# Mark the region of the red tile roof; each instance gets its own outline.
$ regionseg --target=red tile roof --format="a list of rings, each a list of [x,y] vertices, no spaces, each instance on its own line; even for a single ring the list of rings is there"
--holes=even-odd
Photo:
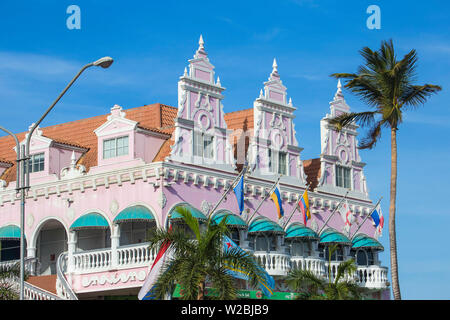
[[[308,189],[312,191],[313,190],[317,187],[318,183],[321,173],[321,167],[320,158],[317,158],[313,159],[305,160],[301,163],[303,163],[304,171],[307,177],[307,184],[309,187]]]
[[[102,115],[42,128],[43,135],[59,143],[83,148],[87,150],[81,157],[78,162],[86,167],[87,171],[91,167],[97,165],[97,136],[93,131],[107,121],[107,115]],[[138,122],[138,126],[144,129],[162,134],[167,135],[167,139],[163,144],[153,160],[153,162],[162,161],[170,154],[174,140],[172,136],[174,129],[174,121],[177,115],[177,108],[158,103],[124,110],[126,118]],[[250,138],[253,134],[253,129],[254,119],[253,108],[224,114],[224,118],[228,128],[232,130],[243,129],[234,132],[231,138],[231,142],[234,148],[235,159],[237,155],[236,145],[241,139],[245,139],[245,152],[247,152]],[[15,163],[16,155],[13,149],[15,143],[12,137],[7,136],[0,138],[0,161],[12,164],[0,177],[2,179],[8,182],[14,181],[16,177]],[[320,174],[320,159],[313,159],[303,161],[306,175],[308,175],[308,183],[315,187],[317,184],[317,179]],[[26,133],[21,133],[17,135],[21,142],[24,138]],[[248,135],[243,135],[245,131]],[[237,170],[240,170],[239,164]]]
[[[93,131],[107,121],[107,114],[99,116],[73,121],[43,128],[41,128],[43,135],[57,142],[77,146],[88,149],[77,163],[84,165],[88,171],[90,167],[97,165],[97,136]],[[136,121],[140,127],[160,133],[171,135],[173,130],[172,125],[177,113],[176,108],[158,103],[149,105],[123,110],[126,114],[126,118]],[[0,138],[0,156],[6,160],[13,161],[17,158],[14,149],[15,143],[12,137],[7,136]],[[15,165],[6,170],[0,178],[8,182],[15,181],[16,175]],[[25,137],[25,132],[17,134],[19,141],[22,141]]]

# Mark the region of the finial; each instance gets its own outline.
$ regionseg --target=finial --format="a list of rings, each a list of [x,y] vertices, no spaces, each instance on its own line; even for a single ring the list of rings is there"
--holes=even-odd
[[[342,89],[342,85],[340,79],[338,79],[337,90],[335,96],[335,100],[339,98],[343,98]]]
[[[217,78],[216,85],[221,86],[220,77],[218,76]]]
[[[75,153],[73,150],[71,157],[71,167],[74,168],[75,168],[76,162],[76,158]]]
[[[269,78],[269,80],[271,80],[274,78],[272,77],[279,78],[278,69],[277,70],[278,66],[276,60],[276,58],[274,58],[272,68],[273,66],[273,69]]]
[[[290,96],[289,101],[289,105],[292,106],[292,99]]]
[[[199,42],[200,49],[201,48],[205,47],[204,46],[204,41],[202,35],[200,35]]]
[[[260,96],[258,97],[263,98],[264,96],[263,95],[263,91],[261,88],[260,92]]]
[[[187,76],[187,67],[185,67],[183,76]]]

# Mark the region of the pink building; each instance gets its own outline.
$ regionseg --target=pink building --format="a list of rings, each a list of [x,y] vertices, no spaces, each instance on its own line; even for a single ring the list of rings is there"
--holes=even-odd
[[[166,228],[176,206],[188,203],[198,209],[200,219],[206,217],[238,174],[247,159],[250,169],[245,178],[245,210],[240,216],[236,197],[231,193],[212,215],[218,217],[225,212],[234,214],[233,237],[243,249],[252,251],[260,263],[276,281],[276,292],[289,292],[282,279],[293,268],[302,268],[332,278],[339,262],[354,256],[358,264],[356,281],[367,290],[367,298],[389,299],[388,269],[378,260],[378,252],[384,248],[377,240],[379,235],[370,217],[354,235],[358,226],[372,211],[374,204],[369,197],[362,163],[357,148],[357,126],[353,125],[337,133],[328,124],[326,119],[350,110],[344,99],[339,83],[328,113],[320,122],[322,152],[317,159],[302,160],[293,120],[296,109],[281,80],[275,60],[270,74],[252,108],[227,114],[222,103],[224,88],[217,77],[200,38],[198,50],[178,81],[178,105],[174,107],[158,103],[130,109],[114,105],[109,114],[38,129],[33,134],[31,141],[30,189],[27,195],[25,225],[27,267],[33,275],[26,285],[26,296],[31,299],[106,299],[112,296],[136,296],[144,281],[155,254],[147,249],[146,232],[152,228]],[[15,146],[12,138],[3,136],[0,140],[0,233],[1,246],[0,266],[19,258],[18,244],[20,201],[15,190]],[[274,203],[269,198],[264,201],[257,214],[253,211],[268,193],[281,173],[280,188],[285,216],[279,222]],[[305,228],[299,210],[290,219],[290,213],[307,188],[312,215]],[[330,215],[347,193],[346,202],[351,210],[350,227],[340,209],[329,219]],[[327,246],[331,243],[339,243],[339,249],[332,259],[331,274],[328,274]],[[17,135],[24,144],[26,132]]]

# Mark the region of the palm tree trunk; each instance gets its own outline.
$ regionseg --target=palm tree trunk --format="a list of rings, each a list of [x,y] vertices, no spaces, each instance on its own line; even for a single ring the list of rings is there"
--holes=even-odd
[[[401,300],[400,288],[399,283],[398,273],[397,250],[396,233],[395,222],[396,204],[397,182],[397,140],[396,136],[397,128],[391,128],[391,174],[390,195],[389,218],[389,229],[390,251],[391,268],[392,286],[393,295],[395,300]]]
[[[197,300],[204,300],[204,294],[205,282],[203,281],[201,281],[199,285],[199,289],[198,293]]]

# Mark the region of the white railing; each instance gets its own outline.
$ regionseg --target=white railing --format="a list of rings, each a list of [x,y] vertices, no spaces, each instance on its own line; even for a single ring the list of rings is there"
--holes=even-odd
[[[41,289],[26,282],[24,284],[24,299],[29,300],[62,300],[61,298],[45,290]]]
[[[259,265],[260,265],[271,275],[286,276],[290,269],[290,255],[274,252],[254,252],[254,255]]]
[[[317,276],[324,276],[325,274],[325,262],[323,259],[310,257],[292,256],[290,260],[291,260],[291,267],[297,269],[304,270],[308,270],[312,272]]]
[[[120,267],[127,267],[127,268],[136,266],[138,267],[143,265],[148,266],[152,262],[153,262],[156,256],[156,252],[154,250],[152,251],[148,248],[149,244],[147,242],[146,244],[138,245],[119,247],[117,251],[118,255],[118,261],[117,265],[120,269]]]
[[[143,243],[145,244],[131,245],[120,247],[114,252],[110,249],[97,250],[74,253],[73,256],[73,265],[70,269],[75,273],[82,274],[82,273],[101,272],[116,269],[122,269],[146,266],[149,266],[154,260],[156,256],[156,252],[148,249],[149,243]]]
[[[109,249],[80,252],[74,254],[72,271],[77,274],[141,267],[151,265],[156,256],[156,252],[149,250],[147,243],[136,245],[130,245],[117,248],[116,253]],[[333,281],[337,274],[339,261],[332,261],[330,267],[330,275],[328,268],[328,262],[321,258],[294,256],[276,252],[265,252],[257,251],[253,253],[258,264],[262,266],[271,276],[286,276],[291,268],[296,268],[304,270],[309,270],[318,276],[322,276]],[[356,273],[352,275],[345,275],[342,279],[351,279],[356,281],[361,287],[382,289],[389,286],[388,279],[388,268],[379,266],[358,266]]]
[[[65,274],[67,271],[67,263],[68,261],[67,252],[64,252],[59,255],[57,262],[57,274],[56,287],[57,295],[62,298],[68,300],[79,300],[72,288],[70,284],[67,280]]]
[[[97,250],[80,252],[73,254],[73,269],[72,269],[75,273],[79,273],[100,272],[109,270],[111,266],[111,249],[105,249],[101,250]]]
[[[380,266],[373,265],[371,266],[358,266],[356,273],[356,280],[359,285],[367,288],[378,289],[385,288],[389,286],[388,277],[388,268]]]

